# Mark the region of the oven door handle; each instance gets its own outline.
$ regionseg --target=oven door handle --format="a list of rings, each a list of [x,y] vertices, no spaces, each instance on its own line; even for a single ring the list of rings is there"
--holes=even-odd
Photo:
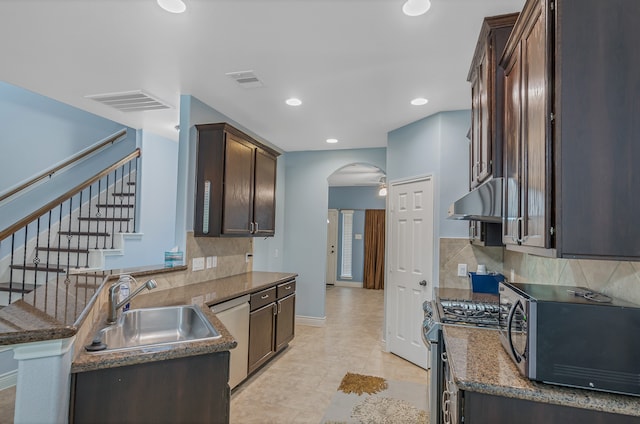
[[[519,363],[522,361],[522,357],[515,349],[512,337],[512,332],[513,320],[515,316],[515,313],[518,306],[522,307],[522,304],[520,300],[517,300],[513,305],[509,313],[507,321],[508,321],[507,332],[507,337],[512,354],[516,362]]]

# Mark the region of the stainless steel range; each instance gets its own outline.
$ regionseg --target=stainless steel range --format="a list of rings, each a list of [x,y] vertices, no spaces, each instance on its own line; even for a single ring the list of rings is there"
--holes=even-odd
[[[505,305],[501,305],[498,301],[494,302],[463,299],[439,299],[438,308],[441,322],[447,324],[453,324],[482,327],[498,328],[501,319],[506,319],[510,310]]]
[[[457,408],[457,390],[448,369],[447,357],[442,337],[442,324],[451,325],[471,326],[490,329],[499,329],[500,321],[507,318],[509,311],[507,307],[500,305],[498,298],[494,301],[446,298],[437,298],[433,301],[427,301],[423,303],[424,316],[422,337],[430,352],[431,362],[430,387],[430,422],[434,424],[456,422],[455,412]]]

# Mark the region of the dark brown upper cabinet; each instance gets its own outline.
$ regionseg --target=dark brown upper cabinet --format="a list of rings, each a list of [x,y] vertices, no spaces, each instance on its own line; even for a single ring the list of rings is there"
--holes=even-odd
[[[196,125],[198,133],[197,149],[196,196],[194,232],[195,236],[273,236],[275,232],[275,199],[277,152],[265,146],[241,131],[225,123]]]
[[[637,212],[640,208],[640,141],[640,104],[639,99],[640,51],[637,47],[640,31],[640,3],[621,0],[528,0],[513,29],[500,64],[505,71],[504,161],[505,195],[503,206],[503,240],[508,249],[552,257],[636,260],[640,257],[640,227],[637,223]]]
[[[503,125],[502,120],[504,113],[504,71],[498,65],[511,31],[518,17],[518,13],[489,17],[484,19],[467,79],[471,83],[472,115],[469,174],[470,178],[470,189],[474,188],[492,176],[502,176],[502,165]]]

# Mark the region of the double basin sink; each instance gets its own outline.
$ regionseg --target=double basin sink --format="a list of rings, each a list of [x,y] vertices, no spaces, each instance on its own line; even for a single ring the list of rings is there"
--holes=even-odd
[[[121,314],[116,323],[104,328],[97,332],[91,344],[84,348],[89,352],[95,353],[123,351],[144,348],[160,347],[184,342],[210,340],[222,337],[196,305],[183,305],[129,310]]]

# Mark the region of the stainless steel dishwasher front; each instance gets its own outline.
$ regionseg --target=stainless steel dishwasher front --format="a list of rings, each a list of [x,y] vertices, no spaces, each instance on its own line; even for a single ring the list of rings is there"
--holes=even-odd
[[[235,339],[237,342],[237,348],[230,350],[229,383],[230,389],[234,388],[247,377],[248,369],[249,322],[249,316],[250,308],[249,303],[250,295],[245,295],[219,304],[213,305],[211,309]]]

